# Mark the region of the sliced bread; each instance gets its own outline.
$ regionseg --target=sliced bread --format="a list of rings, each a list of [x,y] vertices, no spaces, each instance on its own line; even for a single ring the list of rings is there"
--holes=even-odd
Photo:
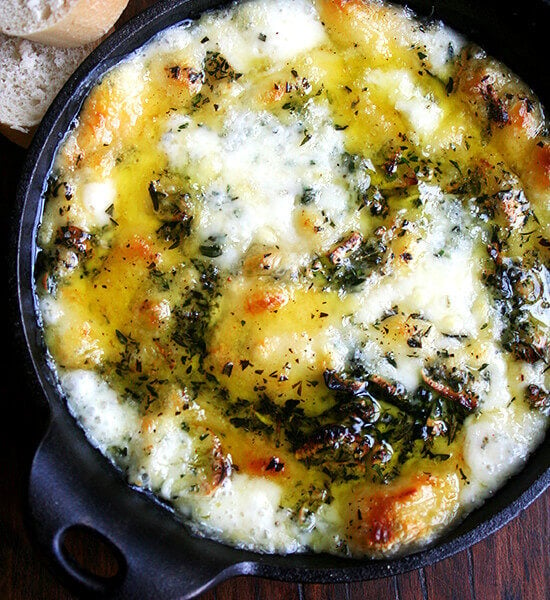
[[[0,34],[0,123],[12,130],[27,133],[38,124],[57,93],[76,68],[95,46],[95,44],[77,48],[60,48],[40,44],[20,38]]]
[[[18,36],[45,44],[66,47],[79,47],[95,41],[107,32],[114,24],[128,3],[128,0],[0,0],[0,31],[11,36]]]

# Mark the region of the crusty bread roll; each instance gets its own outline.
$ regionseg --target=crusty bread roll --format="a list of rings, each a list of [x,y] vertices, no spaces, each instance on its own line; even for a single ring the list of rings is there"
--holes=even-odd
[[[61,48],[39,44],[20,38],[0,34],[0,123],[12,130],[29,134],[32,128],[38,124],[57,93],[76,68],[97,44],[92,44],[77,48]],[[7,137],[19,137],[18,144],[25,139],[13,133]]]
[[[107,32],[114,24],[128,3],[128,0],[0,0],[0,31],[7,35],[21,37],[45,44],[63,47],[79,47],[95,41]]]

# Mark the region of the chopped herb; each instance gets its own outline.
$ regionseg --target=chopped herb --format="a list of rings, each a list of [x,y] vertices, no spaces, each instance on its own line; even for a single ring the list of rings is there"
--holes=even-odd
[[[220,245],[216,244],[203,244],[199,246],[199,250],[202,255],[211,258],[215,258],[220,256],[223,254],[223,250]]]

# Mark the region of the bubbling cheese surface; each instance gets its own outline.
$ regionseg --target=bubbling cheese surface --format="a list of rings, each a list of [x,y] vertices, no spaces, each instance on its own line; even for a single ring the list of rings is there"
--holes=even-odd
[[[195,533],[259,552],[326,552],[350,556],[380,557],[409,552],[432,541],[497,490],[544,438],[550,410],[548,371],[550,312],[550,147],[541,106],[528,88],[504,67],[439,23],[420,23],[409,11],[371,0],[257,0],[239,3],[168,29],[106,73],[88,95],[76,123],[61,144],[48,181],[43,219],[38,233],[37,292],[46,343],[69,408],[90,439],[138,487],[149,490],[181,512]]]

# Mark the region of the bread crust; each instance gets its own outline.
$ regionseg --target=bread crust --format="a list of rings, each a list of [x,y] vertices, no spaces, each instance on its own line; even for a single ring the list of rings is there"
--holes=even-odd
[[[8,28],[3,32],[9,35],[21,37],[44,44],[61,47],[78,47],[95,41],[102,36],[112,27],[128,4],[128,0],[79,0],[73,4],[65,15],[49,25],[43,24],[42,28],[35,29],[23,28]]]

